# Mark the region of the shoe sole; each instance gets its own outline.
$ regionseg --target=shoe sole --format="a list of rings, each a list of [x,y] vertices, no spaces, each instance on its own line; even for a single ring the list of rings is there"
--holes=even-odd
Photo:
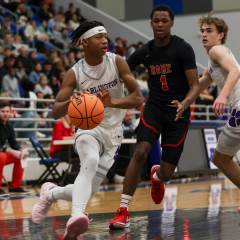
[[[131,227],[130,226],[130,221],[127,221],[129,222],[125,222],[127,223],[125,224],[118,222],[113,223],[109,225],[109,228],[112,230],[123,229]]]
[[[87,217],[82,217],[82,216],[80,217],[68,225],[67,224],[66,231],[66,232],[63,239],[65,240],[69,240],[77,238],[80,235],[87,231],[89,223],[89,221]]]

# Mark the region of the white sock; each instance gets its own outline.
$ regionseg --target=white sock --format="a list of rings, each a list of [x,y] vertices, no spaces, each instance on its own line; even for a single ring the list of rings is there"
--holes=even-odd
[[[127,208],[128,211],[128,207],[130,202],[132,198],[132,196],[124,194],[121,194],[120,208],[123,207],[123,208]]]
[[[72,201],[72,198],[73,184],[69,184],[63,187],[58,186],[51,189],[49,191],[48,199],[51,201],[61,200]],[[99,190],[99,186],[100,186],[105,177],[95,176],[93,180],[92,187],[92,194],[93,194]]]
[[[156,171],[153,175],[153,179],[157,181],[161,181],[161,180],[158,176]]]

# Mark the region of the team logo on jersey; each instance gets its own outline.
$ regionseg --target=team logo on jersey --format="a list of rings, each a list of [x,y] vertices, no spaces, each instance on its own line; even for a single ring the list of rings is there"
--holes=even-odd
[[[233,109],[231,115],[231,116],[228,122],[231,127],[235,127],[240,126],[240,110],[237,111],[237,109]]]

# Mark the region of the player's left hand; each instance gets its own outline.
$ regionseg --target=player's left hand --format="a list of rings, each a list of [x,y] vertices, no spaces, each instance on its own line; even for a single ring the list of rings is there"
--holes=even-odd
[[[213,104],[213,108],[212,106],[213,111],[216,116],[222,116],[224,113],[227,102],[227,97],[220,95],[216,98],[216,99]]]
[[[174,121],[176,121],[180,119],[181,118],[183,118],[182,115],[185,109],[185,107],[182,103],[177,100],[173,100],[169,106],[177,108],[176,109],[176,116]]]

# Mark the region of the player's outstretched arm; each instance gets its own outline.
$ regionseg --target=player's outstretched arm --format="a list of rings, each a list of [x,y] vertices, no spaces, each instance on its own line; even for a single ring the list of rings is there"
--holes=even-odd
[[[199,79],[199,94],[204,90],[208,88],[212,82],[212,79],[208,72],[207,68],[206,71],[205,69],[202,75]]]
[[[67,113],[67,108],[70,101],[70,98],[73,94],[73,92],[76,87],[76,80],[74,71],[70,69],[71,70],[68,70],[65,76],[63,81],[62,86],[56,97],[56,99],[53,108],[52,114],[55,119],[57,119],[66,115]]]
[[[136,80],[131,72],[127,63],[122,57],[118,56],[116,56],[116,63],[119,73],[120,77],[124,83],[129,93],[129,95],[119,99],[112,99],[112,103],[113,105],[112,107],[120,108],[124,108],[126,109],[135,107],[140,106],[143,102],[143,98],[138,84]]]

